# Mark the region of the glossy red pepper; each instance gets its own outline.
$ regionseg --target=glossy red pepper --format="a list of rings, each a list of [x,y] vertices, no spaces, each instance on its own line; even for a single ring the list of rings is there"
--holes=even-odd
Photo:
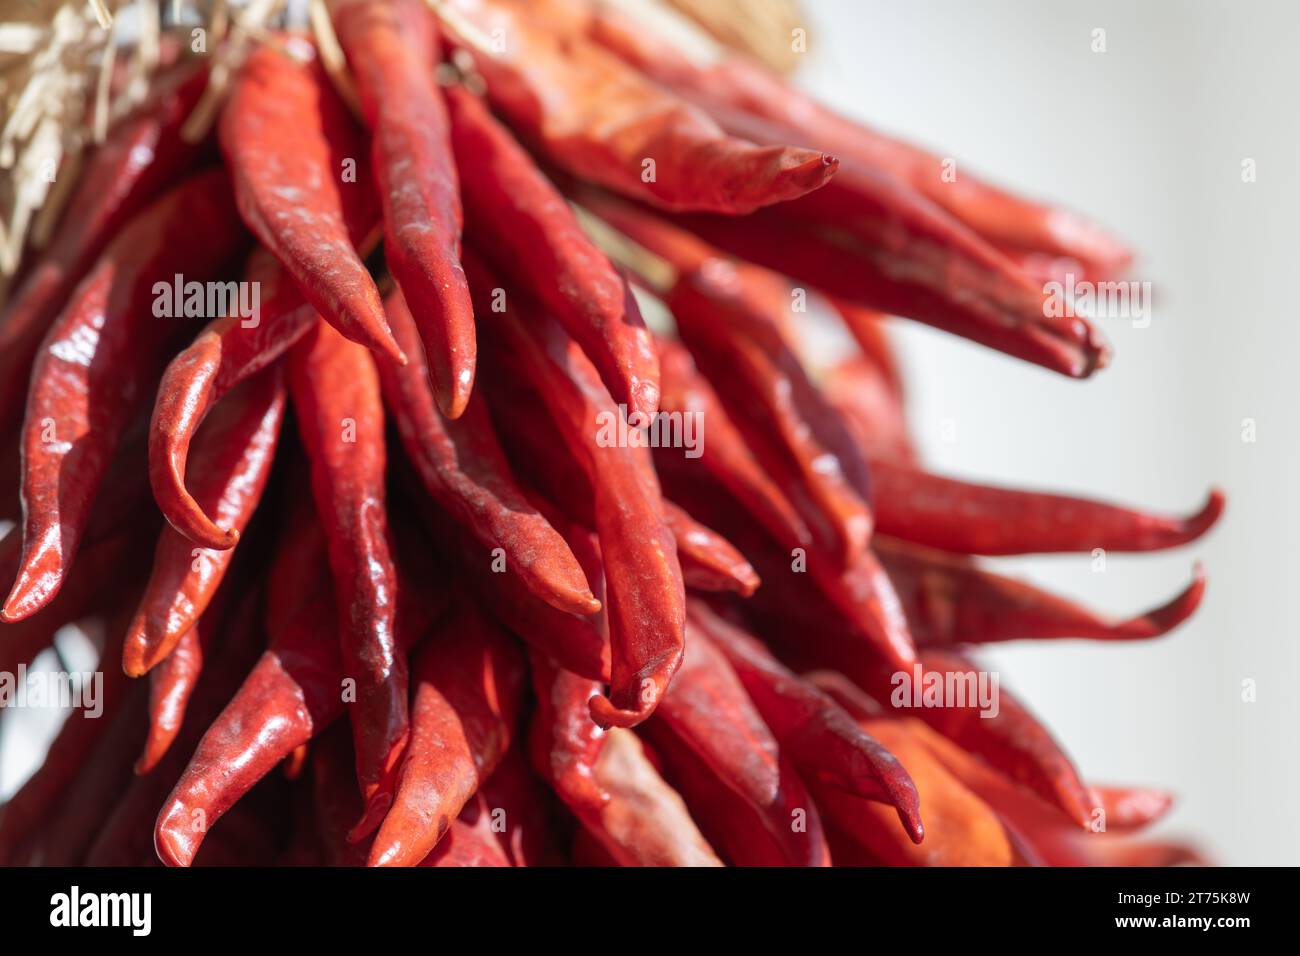
[[[362,137],[314,56],[314,49],[299,40],[291,40],[289,50],[266,44],[253,52],[243,65],[224,108],[219,128],[220,143],[233,181],[240,214],[261,243],[277,257],[298,284],[305,298],[324,318],[348,338],[400,362],[406,361],[388,329],[376,285],[358,256],[347,224],[371,218],[364,212],[349,212],[349,207],[364,210],[377,202],[367,170],[355,168],[363,156]],[[294,58],[299,54],[312,57],[309,63]]]
[[[382,389],[405,449],[427,493],[442,505],[488,549],[503,549],[509,572],[517,574],[529,591],[563,612],[594,614],[600,607],[567,543],[527,501],[515,479],[496,440],[481,397],[470,400],[461,420],[449,421],[438,413],[423,373],[414,323],[402,293],[393,291],[384,303],[398,343],[413,357],[406,368],[385,366],[380,369]]]
[[[505,5],[474,0],[458,0],[439,10],[443,23],[474,56],[475,66],[486,80],[490,99],[528,141],[568,173],[670,209],[741,214],[818,189],[836,172],[835,158],[817,151],[757,145],[727,136],[708,115],[645,79],[608,52],[579,38],[555,36],[543,22]],[[458,28],[462,24],[484,38],[499,29],[512,39],[501,51],[476,47]]]
[[[523,658],[504,632],[469,604],[461,604],[426,640],[414,660],[411,736],[399,773],[392,805],[377,832],[369,853],[369,866],[414,866],[429,855],[454,819],[494,769],[507,748],[523,704],[522,696],[526,681]]]
[[[476,356],[474,313],[459,257],[463,221],[456,163],[453,159],[447,110],[431,70],[439,58],[436,22],[423,0],[347,0],[332,6],[334,26],[355,80],[365,121],[372,131],[371,156],[384,214],[386,263],[413,309],[439,408],[451,419],[464,413],[473,385]],[[411,358],[411,347],[402,342],[400,349]]]
[[[312,493],[329,542],[329,556],[340,622],[338,630],[345,676],[354,682],[355,700],[349,708],[357,750],[358,777],[367,808],[366,826],[378,822],[391,799],[391,789],[408,730],[408,681],[406,657],[396,649],[397,576],[391,553],[386,509],[384,416],[377,373],[368,351],[349,341],[325,323],[319,323],[288,354],[288,379],[300,435],[310,461]]]
[[[658,362],[654,347],[627,282],[586,234],[558,189],[546,178],[526,152],[478,99],[460,87],[446,90],[452,118],[453,141],[462,175],[462,189],[477,247],[487,252],[497,267],[515,277],[574,338],[594,364],[614,399],[627,406],[628,415],[653,416],[659,405]]]
[[[237,530],[217,526],[184,485],[191,442],[203,421],[226,393],[279,358],[319,320],[313,308],[305,303],[297,286],[271,253],[260,247],[253,251],[245,268],[244,281],[259,288],[260,314],[253,319],[234,314],[214,320],[170,362],[161,379],[152,414],[149,435],[149,476],[156,502],[174,529],[205,548],[227,549],[239,539]]]
[[[278,367],[267,369],[227,398],[199,434],[193,459],[195,501],[203,512],[215,515],[218,522],[238,535],[246,527],[260,501],[273,461],[286,404],[282,372]],[[201,550],[171,526],[164,528],[156,547],[152,574],[123,646],[123,667],[130,676],[141,676],[169,655],[179,640],[196,625],[223,579],[235,551]]]
[[[58,590],[76,551],[111,456],[132,415],[162,370],[168,351],[189,326],[185,317],[159,319],[153,315],[160,298],[155,283],[168,284],[182,272],[188,282],[219,277],[244,248],[245,236],[227,192],[224,174],[216,170],[189,179],[144,210],[109,245],[44,340],[35,361],[23,433],[24,556],[18,577],[0,614],[0,621],[20,620],[44,606]]]

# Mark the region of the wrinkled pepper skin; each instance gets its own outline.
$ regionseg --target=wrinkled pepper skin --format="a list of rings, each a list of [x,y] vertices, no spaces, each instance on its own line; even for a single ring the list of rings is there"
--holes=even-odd
[[[73,559],[111,457],[127,425],[165,366],[167,355],[190,324],[184,317],[155,319],[156,283],[170,284],[177,273],[195,282],[221,275],[243,251],[246,240],[221,170],[190,177],[143,211],[110,243],[46,336],[35,359],[22,438],[23,455],[24,555],[18,577],[0,614],[0,621],[18,621],[44,607],[58,590]]]

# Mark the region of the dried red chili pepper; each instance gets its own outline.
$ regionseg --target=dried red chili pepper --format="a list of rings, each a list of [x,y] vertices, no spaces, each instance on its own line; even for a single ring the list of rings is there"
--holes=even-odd
[[[1123,269],[1131,259],[1131,251],[1097,227],[1069,212],[1034,203],[987,184],[963,170],[960,176],[944,177],[944,160],[917,147],[887,136],[836,113],[760,65],[736,56],[724,56],[703,64],[695,61],[646,26],[609,7],[596,7],[570,24],[651,78],[722,118],[740,111],[783,124],[803,135],[795,139],[812,141],[844,158],[897,176],[899,188],[915,190],[1000,247],[1076,259],[1091,274],[1103,277]]]
[[[917,642],[924,647],[944,647],[956,644],[976,644],[1022,639],[1087,638],[1106,640],[1148,639],[1163,635],[1187,620],[1200,604],[1205,590],[1204,572],[1197,564],[1190,585],[1163,605],[1126,620],[1107,619],[1082,606],[1018,580],[985,571],[969,559],[880,536],[876,546],[900,597]]]
[[[356,82],[366,123],[372,131],[371,156],[385,218],[385,260],[414,313],[439,408],[450,418],[459,418],[469,400],[475,371],[476,347],[473,311],[465,276],[459,262],[463,217],[446,106],[431,71],[439,55],[436,22],[423,0],[348,0],[332,7],[335,28]],[[409,358],[410,345],[398,345]]]
[[[998,816],[944,767],[915,736],[916,721],[876,720],[861,721],[863,731],[886,746],[908,769],[924,807],[926,825],[925,840],[914,844],[894,821],[889,809],[825,785],[813,785],[819,806],[823,807],[826,817],[853,840],[867,848],[878,861],[887,865],[964,866],[1007,866],[1012,864],[1015,852]]]
[[[241,250],[245,239],[220,171],[195,176],[166,194],[134,219],[109,245],[44,340],[32,369],[32,384],[23,430],[24,557],[18,577],[0,615],[0,620],[18,621],[43,607],[58,590],[71,563],[113,451],[143,394],[160,372],[169,349],[187,326],[184,318],[159,321],[152,316],[157,299],[154,283],[182,274],[197,282],[219,274]]]
[[[746,508],[763,527],[780,541],[805,547],[811,544],[811,535],[807,527],[784,494],[760,466],[706,379],[699,374],[688,351],[678,343],[665,339],[659,339],[663,388],[663,412],[695,415],[701,421],[707,421],[707,438],[699,460],[704,469]],[[656,457],[659,463],[681,457],[670,451]]]
[[[718,615],[700,601],[690,601],[687,618],[708,637],[729,662],[766,723],[805,780],[822,782],[856,796],[893,806],[912,841],[920,844],[923,831],[916,788],[899,760],[857,726],[853,719],[827,695],[785,668],[761,643]]]
[[[450,822],[445,833],[427,857],[417,865],[423,867],[508,867],[513,865],[492,831],[491,815],[484,797],[480,793],[467,801],[459,817]]]
[[[368,176],[355,169],[363,158],[363,143],[358,130],[317,62],[302,63],[278,47],[260,46],[244,63],[222,113],[218,136],[231,175],[241,216],[260,242],[278,258],[299,286],[306,300],[344,336],[400,362],[406,361],[386,324],[377,287],[357,254],[347,224],[375,219],[375,215],[364,211],[376,202]],[[311,48],[294,40],[293,53],[307,53]],[[355,178],[344,179],[347,162]]]
[[[666,525],[657,480],[632,449],[598,442],[601,421],[614,421],[619,414],[589,360],[562,329],[542,315],[531,314],[525,296],[512,291],[507,312],[494,314],[480,306],[480,317],[493,316],[493,328],[501,341],[493,343],[492,358],[510,375],[517,375],[548,396],[551,416],[562,431],[570,453],[585,468],[593,490],[593,510],[606,568],[606,614],[609,622],[612,650],[611,691],[591,701],[592,717],[602,725],[634,726],[651,714],[680,663],[684,637],[684,588],[671,532]],[[499,286],[475,256],[467,254],[465,262],[477,303]]]
[[[337,627],[324,533],[309,510],[300,506],[282,537],[269,580],[266,624],[272,642],[226,706],[210,725],[159,813],[154,831],[158,855],[167,865],[190,866],[209,828],[296,747],[310,739],[343,713],[343,672],[336,635]]]
[[[76,286],[112,238],[150,201],[195,163],[207,145],[185,142],[179,131],[208,83],[206,66],[184,66],[168,74],[155,91],[135,112],[114,126],[105,141],[91,155],[68,202],[66,212],[48,246],[11,298],[0,321],[0,434],[5,434],[21,420],[27,391],[27,372],[49,327]]]
[[[1183,545],[1201,536],[1217,521],[1224,507],[1224,495],[1215,488],[1198,513],[1182,518],[1150,514],[1077,497],[1023,491],[962,482],[884,461],[871,462],[877,482],[877,524],[882,533],[930,547],[965,554],[998,555],[1051,552],[1106,550],[1123,552],[1159,550]]]
[[[217,526],[186,488],[185,481],[190,442],[207,415],[227,392],[280,357],[318,321],[317,312],[304,302],[296,284],[269,252],[260,246],[251,254],[245,269],[245,282],[259,288],[260,314],[251,320],[235,314],[213,320],[168,366],[160,382],[150,424],[149,443],[149,475],[156,502],[174,529],[196,543],[211,549],[232,548],[239,534]]]
[[[507,748],[522,705],[522,694],[526,680],[522,657],[507,636],[469,604],[462,604],[424,641],[413,666],[414,684],[410,741],[400,768],[392,806],[380,825],[367,860],[373,866],[414,866],[428,856],[453,820],[493,770]]]
[[[666,521],[675,538],[684,581],[688,586],[707,591],[733,591],[743,596],[749,596],[758,588],[761,582],[753,567],[735,547],[722,536],[696,521],[688,513],[670,501],[664,500],[664,508]]]
[[[824,404],[767,313],[773,306],[774,277],[715,260],[696,272],[680,278],[667,300],[681,335],[701,369],[714,382],[726,381],[728,391],[721,394],[724,404],[769,473],[789,475],[787,490],[800,514],[846,567],[861,554],[871,533],[871,517],[864,500],[871,493],[865,460],[834,411]]]
[[[493,432],[482,398],[470,399],[460,420],[448,421],[438,413],[424,375],[414,322],[401,293],[394,290],[384,303],[398,343],[413,359],[404,369],[385,365],[379,370],[383,391],[409,459],[418,474],[425,490],[489,549],[503,549],[508,568],[533,594],[562,611],[588,615],[601,609],[567,543],[529,503],[517,485]]]
[[[667,208],[741,214],[818,189],[836,172],[835,158],[817,151],[762,146],[726,136],[706,114],[651,83],[609,53],[581,39],[551,35],[538,20],[500,5],[462,2],[438,9],[444,24],[474,56],[474,64],[486,80],[492,104],[546,157],[573,175]],[[503,51],[487,51],[467,41],[469,31],[488,36],[500,29],[511,38]]]
[[[205,514],[210,513],[236,536],[242,533],[259,502],[272,465],[286,404],[281,369],[271,367],[227,397],[198,436],[194,457],[194,501]],[[201,550],[173,527],[165,527],[159,539],[149,584],[128,632],[123,651],[123,667],[130,676],[141,676],[167,657],[179,641],[197,623],[223,579],[235,551]]]
[[[673,767],[684,770],[681,749],[690,750],[714,778],[732,792],[732,800],[749,809],[759,821],[759,830],[750,830],[743,844],[731,833],[717,845],[739,865],[830,865],[816,808],[787,757],[753,705],[732,668],[702,629],[688,619],[689,652],[658,709],[651,739]],[[680,785],[689,798],[701,776],[692,769]],[[703,823],[707,834],[712,816]]]
[[[653,416],[659,403],[658,363],[653,344],[626,280],[590,240],[559,191],[536,166],[527,153],[474,95],[454,86],[446,91],[452,122],[453,142],[461,172],[462,192],[478,248],[487,252],[497,267],[510,272],[574,338],[594,364],[614,399],[627,406],[628,415]]]
[[[395,625],[397,606],[397,577],[390,550],[386,513],[384,416],[377,372],[368,353],[322,322],[288,352],[288,379],[300,435],[311,465],[312,493],[329,541],[329,555],[340,619],[339,638],[345,675],[355,683],[356,700],[350,710],[357,751],[359,781],[367,808],[367,824],[377,822],[391,800],[391,788],[408,730],[406,657],[398,652]]]

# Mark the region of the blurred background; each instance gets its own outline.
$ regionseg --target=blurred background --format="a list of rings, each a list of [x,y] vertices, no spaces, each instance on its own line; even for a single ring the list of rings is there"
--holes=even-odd
[[[1005,646],[987,657],[1001,678],[1046,720],[1091,782],[1162,786],[1178,794],[1176,809],[1157,832],[1191,837],[1225,864],[1300,864],[1295,741],[1300,729],[1296,594],[1300,517],[1289,497],[1300,474],[1300,390],[1293,357],[1300,333],[1277,294],[1297,269],[1300,137],[1294,91],[1300,88],[1300,4],[1266,0],[1090,0],[807,0],[809,51],[799,80],[841,111],[903,136],[1001,185],[1082,211],[1129,242],[1140,253],[1131,278],[1154,284],[1151,326],[1100,319],[1116,353],[1112,365],[1084,383],[1071,381],[912,323],[893,323],[910,385],[910,423],[926,461],[935,470],[961,477],[1095,495],[1156,510],[1194,511],[1212,484],[1228,492],[1227,516],[1205,540],[1172,553],[1108,557],[1105,573],[1093,573],[1090,555],[998,560],[1000,566],[1120,616],[1159,604],[1186,584],[1196,559],[1208,570],[1207,600],[1191,622],[1159,642],[1105,646],[1077,641]],[[1242,182],[1242,161],[1255,160],[1256,182]],[[1244,680],[1255,681],[1256,702],[1243,702]],[[1242,441],[1244,419],[1254,420],[1255,442]],[[1105,31],[1105,52],[1092,52],[1098,29]]]

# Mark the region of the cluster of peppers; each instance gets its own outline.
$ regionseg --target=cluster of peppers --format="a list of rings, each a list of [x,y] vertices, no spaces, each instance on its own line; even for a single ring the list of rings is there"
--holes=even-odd
[[[1063,264],[1094,279],[1124,269],[1128,251],[1086,223],[969,178],[943,181],[938,159],[829,112],[752,63],[729,57],[703,66],[616,11],[586,0],[337,0],[330,7],[344,74],[303,35],[271,34],[238,65],[213,135],[192,144],[181,133],[211,78],[202,59],[175,64],[90,159],[52,243],[27,264],[0,326],[0,519],[17,522],[0,543],[0,576],[14,583],[0,612],[0,672],[32,660],[65,624],[94,622],[103,636],[104,716],[72,712],[36,773],[0,811],[0,863],[474,865],[1162,864],[1197,860],[1189,848],[1128,837],[1170,805],[1160,791],[1089,786],[1035,716],[1005,691],[992,718],[974,703],[905,710],[892,705],[893,674],[970,672],[969,646],[1023,638],[1138,639],[1164,634],[1197,608],[1203,577],[1162,608],[1119,622],[982,567],[977,555],[1170,549],[1203,535],[1223,509],[1219,493],[1190,518],[1159,517],[1095,501],[964,483],[925,472],[907,440],[902,381],[884,332],[883,313],[919,320],[1070,376],[1086,376],[1106,361],[1103,339],[1084,319],[1045,317],[1042,279]],[[157,281],[256,282],[261,314],[156,318]],[[703,454],[598,441],[599,422],[662,411],[700,417]],[[861,349],[829,370],[811,368],[791,288],[824,292]],[[632,287],[668,306],[677,335],[650,332]],[[610,260],[630,247],[630,273]]]

